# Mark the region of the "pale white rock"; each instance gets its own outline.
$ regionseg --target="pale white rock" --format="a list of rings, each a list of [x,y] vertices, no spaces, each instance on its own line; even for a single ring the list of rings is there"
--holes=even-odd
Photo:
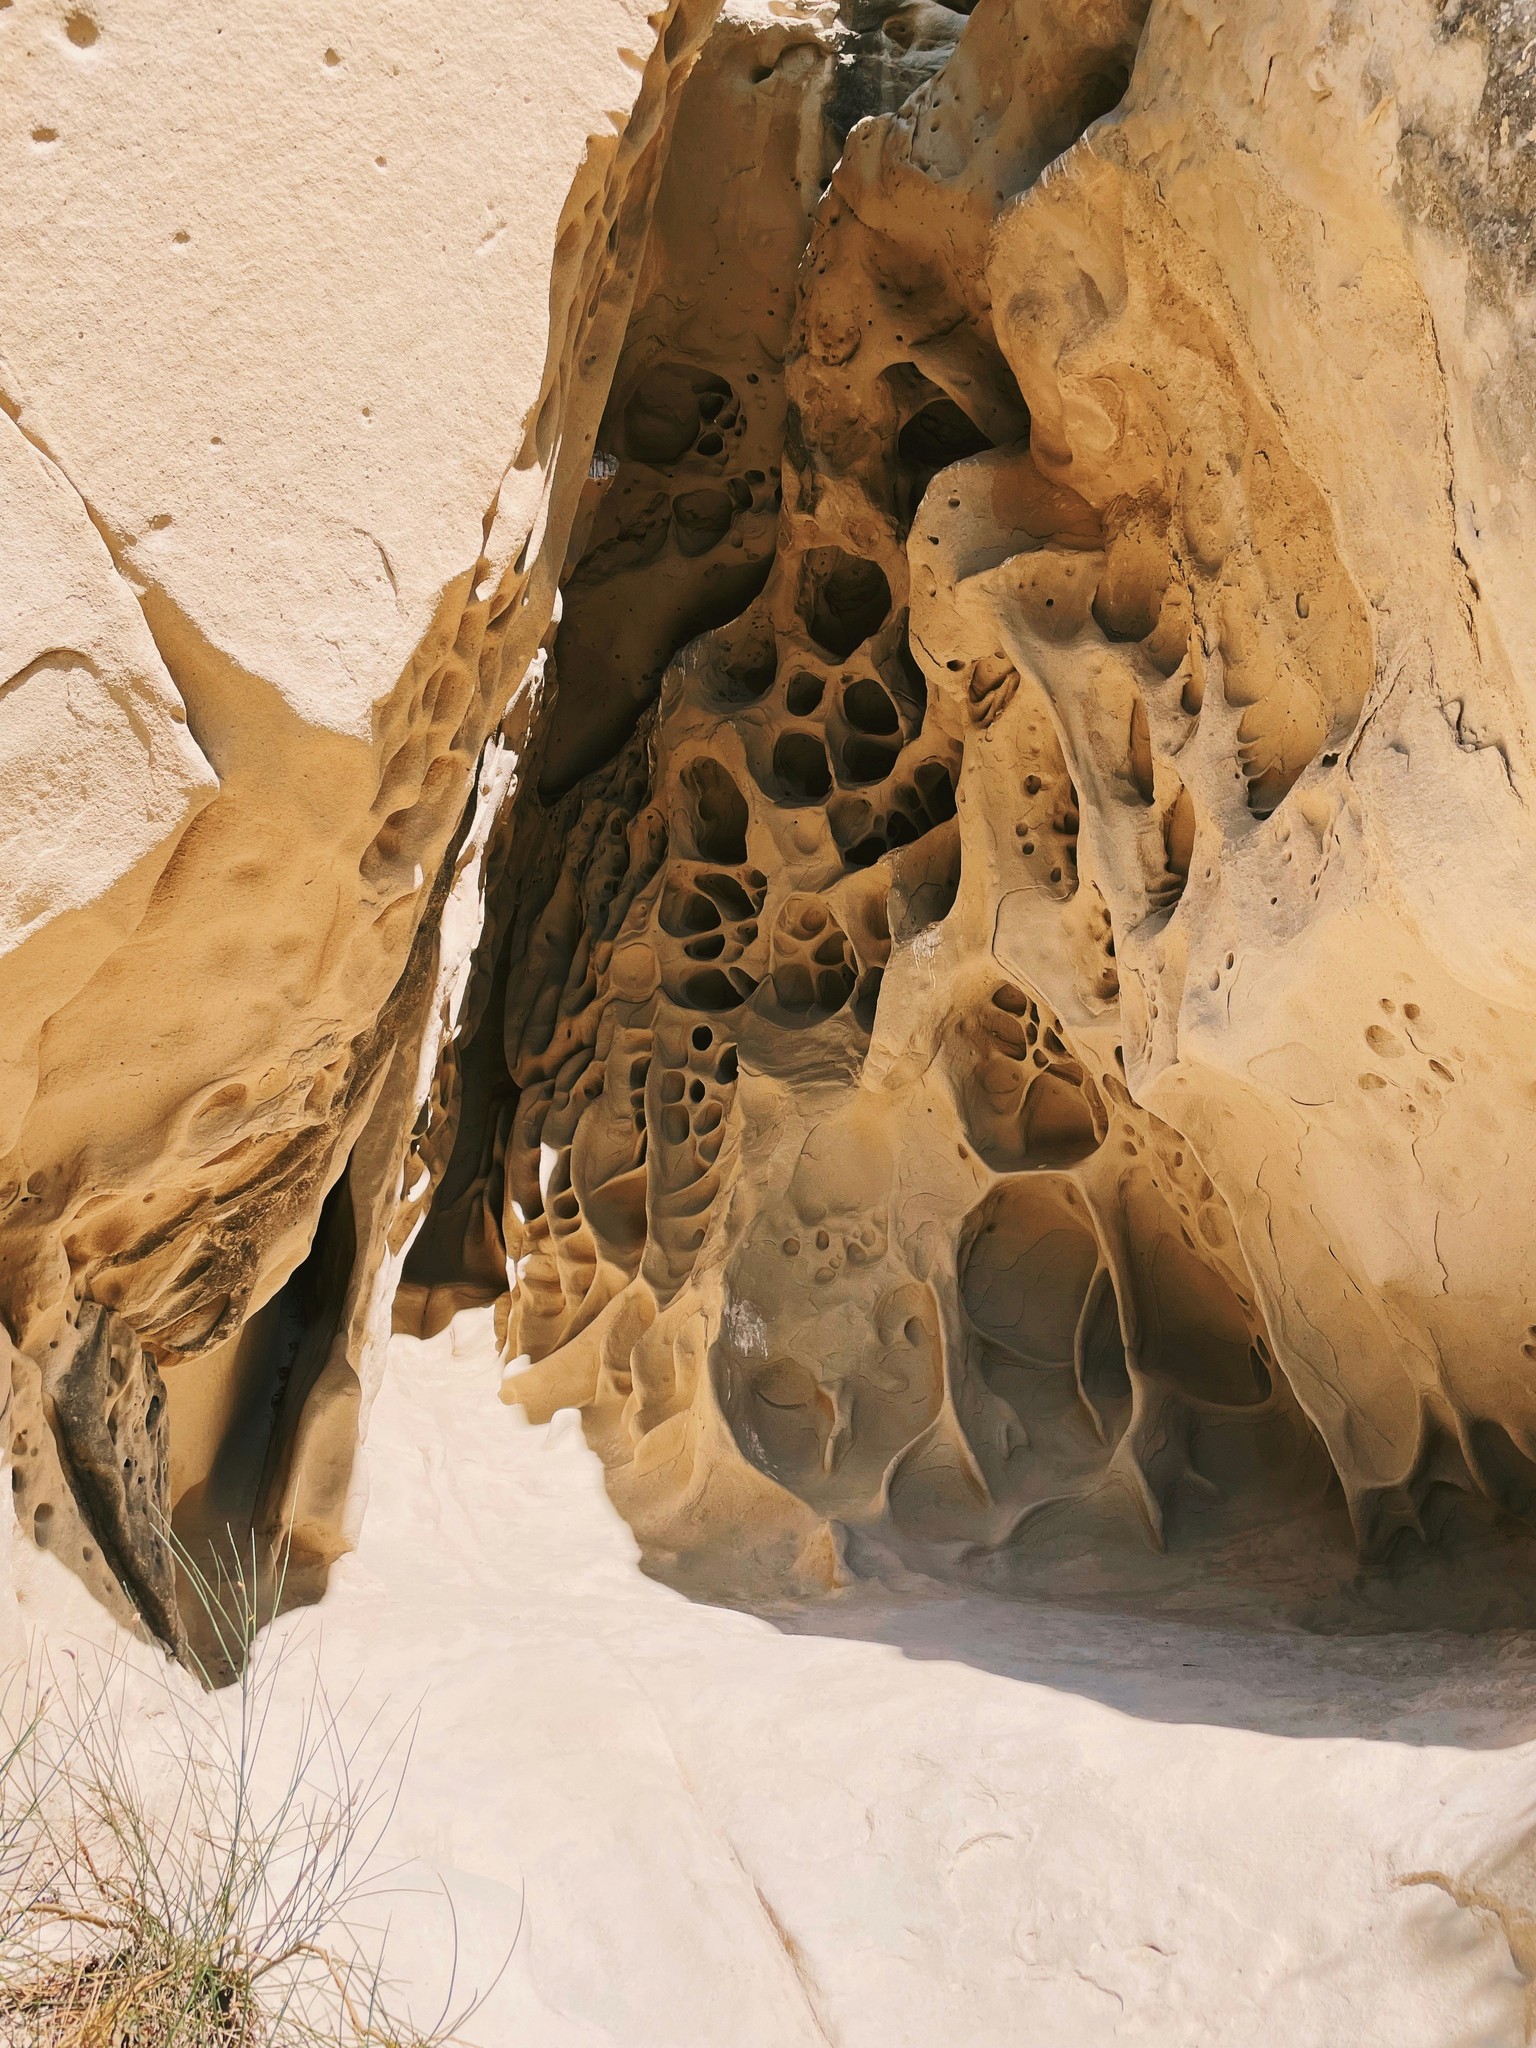
[[[474,566],[497,498],[534,422],[550,335],[562,209],[591,144],[625,128],[656,33],[642,0],[475,0],[448,13],[347,0],[322,15],[294,3],[256,12],[222,0],[200,7],[18,0],[1,21],[7,82],[5,392],[23,425],[50,450],[112,537],[127,570],[243,671],[266,680],[307,724],[369,742],[373,708],[391,693],[449,586]],[[537,459],[543,465],[563,425],[554,406]]]
[[[244,1442],[215,1512],[269,1523],[291,1511],[294,1443],[312,1444],[325,1500],[340,1501],[355,1440],[366,1313],[341,1315],[354,1251],[366,1296],[398,1202],[437,977],[438,921],[487,738],[505,720],[515,750],[538,695],[517,690],[545,631],[624,321],[674,103],[714,11],[709,0],[593,0],[433,12],[365,4],[268,10],[23,1],[0,9],[0,288],[7,310],[0,365],[10,608],[20,633],[0,718],[9,856],[0,909],[28,945],[5,960],[0,1082],[0,1316],[17,1344],[25,1410],[90,1300],[122,1319],[199,1441],[216,1442],[262,1373],[286,1374],[278,1314],[252,1324],[312,1249],[326,1195],[348,1172],[353,1242],[331,1261],[343,1336],[335,1365],[263,1441]],[[92,1544],[70,1492],[23,1422],[17,1498],[26,1518],[82,1569]]]
[[[0,593],[0,943],[8,994],[0,1050],[0,1151],[12,1140],[26,1101],[25,1062],[51,1002],[83,985],[107,951],[136,922],[180,832],[217,789],[217,779],[187,728],[185,710],[141,614],[77,493],[9,418],[0,416],[0,549],[6,569]]]

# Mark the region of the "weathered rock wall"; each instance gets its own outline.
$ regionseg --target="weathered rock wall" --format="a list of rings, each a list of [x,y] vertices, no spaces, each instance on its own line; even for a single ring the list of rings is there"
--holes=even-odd
[[[175,1633],[162,1519],[176,1500],[191,1536],[296,1523],[301,1557],[320,1564],[340,1543],[368,1348],[388,1320],[387,1238],[441,976],[439,929],[486,735],[519,730],[518,687],[544,634],[630,299],[676,99],[715,11],[710,0],[593,0],[405,14],[350,0],[317,27],[312,9],[20,3],[0,11],[5,128],[2,450],[7,549],[0,739],[9,855],[0,906],[0,1304],[15,1381],[15,1492],[25,1525],[112,1598],[118,1582],[155,1629]],[[110,1358],[109,1459],[81,1388],[99,1388]]]
[[[900,108],[855,127],[815,217],[785,358],[781,520],[760,595],[678,652],[677,562],[760,558],[766,420],[740,349],[688,313],[627,349],[602,436],[617,459],[592,550],[567,578],[542,787],[524,789],[497,873],[495,1115],[475,1132],[482,1179],[455,1185],[489,1286],[506,1251],[508,1394],[539,1412],[579,1404],[655,1562],[726,1588],[835,1578],[850,1532],[1002,1578],[1088,1589],[1151,1569],[1164,1589],[1241,1577],[1317,1594],[1396,1550],[1398,1532],[1485,1531],[1533,1506],[1536,1285],[1529,1248],[1533,940],[1527,735],[1532,298],[1519,210],[1535,142],[1522,127],[1506,23],[1468,10],[981,5],[970,16],[906,6],[856,38],[932,75]],[[765,222],[791,191],[767,154],[750,202]],[[624,745],[610,706],[654,701]],[[714,119],[720,164],[750,126]]]
[[[1531,879],[1532,53],[1510,8],[1104,0],[709,7],[591,1],[402,26],[358,5],[318,38],[300,16],[0,9],[15,52],[3,450],[12,545],[0,742],[7,788],[0,1313],[12,1337],[17,1504],[29,1530],[170,1640],[178,1630],[164,1514],[195,1544],[229,1527],[292,1540],[305,1586],[350,1539],[368,1372],[390,1317],[429,1328],[465,1299],[498,1300],[512,1400],[579,1407],[654,1567],[730,1593],[825,1585],[877,1550],[1006,1583],[1203,1598],[1236,1580],[1314,1603],[1418,1535],[1505,1549],[1536,1501],[1536,1283],[1531,1242],[1536,905]]]

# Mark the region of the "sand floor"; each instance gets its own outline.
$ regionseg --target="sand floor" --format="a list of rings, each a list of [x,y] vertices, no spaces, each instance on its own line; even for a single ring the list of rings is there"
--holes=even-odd
[[[324,1602],[277,1624],[297,1678],[312,1650],[347,1716],[421,1717],[388,1848],[403,1863],[390,1913],[392,1965],[430,2018],[456,1932],[460,1991],[488,1981],[516,1935],[511,1961],[465,2035],[483,2048],[1081,2048],[1132,2041],[1168,2048],[1512,2048],[1528,2039],[1524,1963],[1536,1970],[1536,1643],[1526,1636],[1334,1639],[1170,1625],[964,1596],[855,1591],[785,1621],[702,1606],[645,1577],[572,1412],[536,1429],[500,1403],[488,1315],[467,1315],[431,1343],[397,1338],[368,1432],[369,1505],[359,1554],[339,1564]],[[56,1567],[21,1567],[23,1616],[59,1605]]]

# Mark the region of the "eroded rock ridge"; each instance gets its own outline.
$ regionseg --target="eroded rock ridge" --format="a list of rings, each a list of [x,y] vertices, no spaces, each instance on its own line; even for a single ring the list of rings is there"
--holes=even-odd
[[[622,1505],[658,1558],[731,1581],[837,1578],[852,1531],[1010,1583],[1103,1584],[1105,1558],[1154,1544],[1207,1571],[1322,1585],[1356,1546],[1377,1562],[1455,1515],[1530,1511],[1533,1287],[1526,1244],[1529,980],[1510,918],[1530,918],[1512,848],[1528,844],[1514,531],[1472,479],[1521,458],[1508,429],[1530,393],[1517,264],[1459,281],[1413,165],[1486,151],[1498,50],[1463,16],[1358,26],[1298,6],[1254,18],[1163,7],[982,5],[967,18],[920,5],[884,17],[883,45],[932,69],[906,102],[854,126],[810,226],[795,308],[761,299],[752,324],[733,145],[760,166],[753,217],[783,241],[802,194],[760,138],[781,79],[700,67],[690,108],[714,146],[658,203],[651,286],[619,362],[589,545],[566,580],[540,788],[524,787],[494,889],[500,911],[474,1156],[451,1190],[505,1316],[510,1395],[539,1413],[582,1407]],[[1468,68],[1456,109],[1421,82],[1390,159],[1380,126],[1418,51]],[[1472,379],[1442,332],[1474,304],[1504,352]],[[584,776],[572,737],[630,736]]]
[[[169,1510],[188,1541],[243,1527],[322,1571],[356,1518],[351,1459],[389,1314],[424,1329],[469,1298],[497,1302],[510,1397],[538,1416],[576,1405],[653,1565],[728,1595],[830,1586],[869,1557],[1084,1593],[1129,1579],[1190,1596],[1234,1580],[1320,1595],[1423,1538],[1500,1543],[1535,1507],[1536,894],[1528,731],[1533,377],[1528,60],[1498,8],[1013,0],[859,5],[675,8],[645,26],[626,105],[548,223],[549,318],[522,433],[474,513],[479,539],[447,582],[396,567],[401,544],[352,521],[394,637],[345,617],[329,640],[374,677],[350,713],[187,583],[155,518],[129,533],[35,404],[11,451],[95,618],[23,648],[27,699],[74,705],[105,675],[137,739],[101,728],[146,827],[122,837],[115,916],[61,896],[84,955],[29,924],[5,1221],[18,1503],[33,1532],[175,1639]],[[213,1026],[188,1002],[170,1053],[143,996],[178,950],[205,964]],[[93,1028],[128,1048],[139,1091],[92,1136]],[[620,0],[591,0],[599,43]]]

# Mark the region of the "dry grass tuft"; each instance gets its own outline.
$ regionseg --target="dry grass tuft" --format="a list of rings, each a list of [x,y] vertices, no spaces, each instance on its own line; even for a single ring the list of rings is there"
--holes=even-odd
[[[139,1740],[127,1740],[132,1678],[125,1658],[106,1659],[89,1677],[74,1656],[62,1678],[52,1667],[30,1669],[13,1689],[8,1739],[0,1751],[0,2048],[435,2048],[457,2039],[482,1998],[422,2031],[392,2012],[380,1938],[370,1949],[355,1931],[359,1909],[391,1892],[378,1856],[409,1759],[414,1721],[389,1734],[374,1721],[349,1738],[314,1669],[294,1684],[286,1648],[264,1653],[253,1570],[219,1571],[213,1583],[183,1557],[233,1685],[197,1699],[177,1672],[166,1672],[149,1704],[135,1703]],[[155,1742],[144,1743],[143,1721],[155,1724]]]

